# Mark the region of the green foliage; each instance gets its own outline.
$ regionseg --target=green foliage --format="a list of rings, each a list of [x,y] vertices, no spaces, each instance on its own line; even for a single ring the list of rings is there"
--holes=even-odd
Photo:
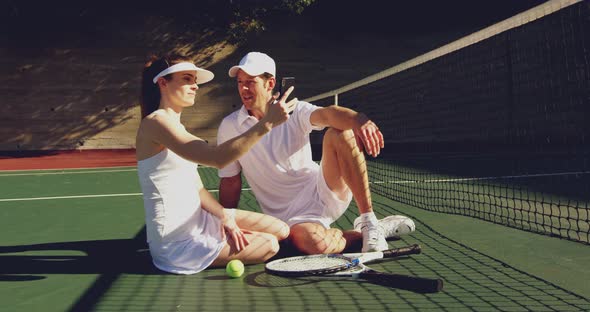
[[[289,0],[273,1],[270,5],[268,0],[251,0],[247,1],[229,0],[230,6],[232,13],[232,19],[229,25],[228,33],[231,40],[238,42],[245,40],[251,34],[256,34],[265,30],[265,20],[272,15],[277,15],[300,14],[304,11],[304,9],[311,5],[315,0]]]
[[[283,5],[291,11],[298,14],[301,14],[305,8],[311,5],[315,0],[282,0]]]
[[[11,0],[0,5],[0,25],[18,30],[52,32],[57,34],[71,31],[71,29],[91,28],[107,19],[113,20],[132,19],[144,19],[151,16],[167,18],[179,23],[203,28],[225,30],[230,40],[238,42],[245,40],[249,35],[259,33],[265,30],[266,21],[271,17],[300,14],[316,0],[177,0],[169,4],[161,1],[151,0],[140,0],[118,1],[115,6],[111,1],[94,1],[90,2],[67,0],[44,1],[24,0]]]

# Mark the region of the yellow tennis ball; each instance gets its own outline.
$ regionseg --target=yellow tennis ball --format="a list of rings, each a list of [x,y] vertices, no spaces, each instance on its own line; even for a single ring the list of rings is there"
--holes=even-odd
[[[233,278],[236,278],[242,276],[244,272],[244,264],[239,260],[235,259],[230,261],[229,261],[226,267],[226,271],[227,275]]]

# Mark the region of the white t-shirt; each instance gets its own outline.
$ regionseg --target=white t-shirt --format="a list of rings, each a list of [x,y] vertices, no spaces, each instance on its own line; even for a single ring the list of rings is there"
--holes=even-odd
[[[297,199],[297,195],[309,184],[317,184],[319,165],[313,161],[312,156],[309,135],[312,130],[322,130],[323,127],[312,126],[309,115],[319,107],[300,100],[288,121],[274,128],[237,161],[219,170],[219,177],[229,177],[236,176],[242,171],[254,193],[263,212],[283,220],[287,220],[291,217],[299,213],[293,209],[300,209],[291,205]],[[243,105],[240,110],[236,111],[224,118],[219,128],[217,142],[220,144],[243,133],[257,123],[258,119],[250,115]]]

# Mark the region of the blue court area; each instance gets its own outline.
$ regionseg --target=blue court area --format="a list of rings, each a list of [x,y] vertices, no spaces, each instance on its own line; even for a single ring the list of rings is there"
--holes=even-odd
[[[335,280],[321,281],[302,278],[283,278],[265,274],[263,265],[247,266],[245,274],[239,279],[228,279],[223,269],[210,269],[196,275],[182,276],[163,273],[153,268],[146,247],[143,226],[143,209],[135,167],[81,170],[13,171],[0,173],[0,186],[3,191],[0,200],[0,285],[1,311],[334,311],[590,311],[590,270],[587,265],[590,258],[590,249],[585,243],[540,234],[470,216],[432,211],[389,199],[374,192],[373,199],[378,217],[394,214],[408,215],[416,221],[416,232],[388,243],[393,248],[417,243],[423,247],[422,254],[377,262],[369,266],[381,271],[444,279],[445,285],[441,293],[423,294],[351,280]],[[215,170],[201,167],[200,173],[207,188],[215,194],[218,181]],[[333,225],[347,230],[358,213],[353,203],[348,212]],[[243,191],[241,209],[257,210],[258,206],[250,191]],[[373,176],[371,187],[377,191],[380,186],[417,184],[400,181],[379,181]]]

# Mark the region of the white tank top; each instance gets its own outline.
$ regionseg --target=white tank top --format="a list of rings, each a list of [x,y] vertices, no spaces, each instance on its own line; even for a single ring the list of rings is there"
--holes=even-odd
[[[138,174],[143,196],[147,237],[151,255],[155,266],[164,271],[180,274],[193,274],[201,271],[208,267],[217,257],[225,244],[222,234],[223,228],[219,219],[206,211],[202,209],[198,190],[202,187],[200,178],[197,171],[197,164],[184,159],[168,149],[164,149],[159,153],[151,157],[138,162]]]

